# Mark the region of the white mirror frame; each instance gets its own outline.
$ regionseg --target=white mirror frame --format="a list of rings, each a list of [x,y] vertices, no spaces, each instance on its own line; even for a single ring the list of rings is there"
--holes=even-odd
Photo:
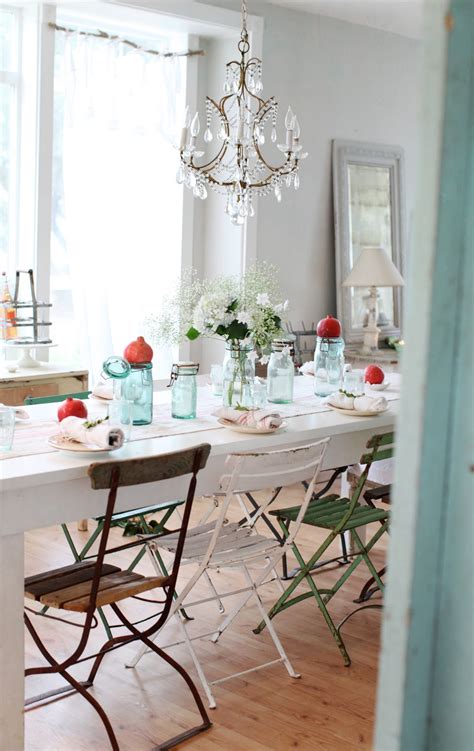
[[[351,289],[342,287],[342,283],[351,270],[349,211],[349,163],[367,166],[388,167],[390,171],[392,249],[392,260],[402,275],[404,274],[405,222],[404,191],[404,153],[402,147],[333,139],[333,180],[336,260],[336,281],[337,315],[342,325],[343,335],[347,344],[360,343],[363,339],[363,329],[353,326],[351,307]],[[393,289],[394,297],[394,326],[383,328],[382,337],[391,336],[400,337],[402,328],[402,288]]]

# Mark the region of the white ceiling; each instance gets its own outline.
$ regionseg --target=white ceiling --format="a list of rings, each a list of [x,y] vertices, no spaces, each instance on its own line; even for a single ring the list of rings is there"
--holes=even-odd
[[[268,2],[297,10],[328,16],[342,20],[383,30],[414,38],[422,38],[422,10],[424,0],[266,0]]]

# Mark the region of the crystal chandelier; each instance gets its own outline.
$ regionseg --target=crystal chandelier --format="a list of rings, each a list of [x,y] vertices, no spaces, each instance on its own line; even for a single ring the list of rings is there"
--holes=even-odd
[[[248,216],[254,216],[254,197],[267,195],[273,192],[277,201],[281,202],[283,186],[299,188],[299,161],[307,157],[300,143],[300,128],[297,118],[289,106],[285,119],[286,136],[284,144],[276,144],[286,159],[279,165],[274,166],[261,151],[266,140],[265,127],[271,122],[271,142],[275,144],[277,140],[277,125],[278,104],[273,96],[265,100],[261,97],[262,89],[262,61],[255,57],[248,57],[250,47],[247,26],[247,0],[243,0],[241,37],[238,46],[241,61],[235,60],[227,63],[223,97],[218,103],[210,97],[206,97],[206,127],[203,140],[210,145],[214,139],[213,127],[217,129],[216,154],[208,161],[199,164],[205,152],[198,149],[197,140],[201,128],[198,111],[191,120],[189,107],[186,108],[179,146],[180,160],[177,181],[192,189],[194,196],[205,199],[208,193],[206,185],[218,193],[226,195],[226,211],[234,224],[242,225]]]

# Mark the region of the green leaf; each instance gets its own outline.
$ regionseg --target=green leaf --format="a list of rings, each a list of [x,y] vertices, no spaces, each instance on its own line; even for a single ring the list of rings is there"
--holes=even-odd
[[[237,309],[238,303],[238,299],[236,299],[228,306],[227,311],[228,313],[235,312]]]
[[[227,334],[229,339],[238,340],[242,340],[247,338],[249,334],[249,330],[247,324],[234,320],[229,325],[227,328]]]
[[[222,324],[220,324],[216,329],[216,334],[219,336],[227,336],[227,327]]]
[[[186,334],[186,337],[191,341],[195,340],[199,337],[201,332],[200,332],[195,328],[192,325]]]

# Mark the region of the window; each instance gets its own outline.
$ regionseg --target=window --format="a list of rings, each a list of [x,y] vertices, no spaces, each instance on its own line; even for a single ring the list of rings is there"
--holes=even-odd
[[[14,271],[16,256],[16,230],[18,174],[17,141],[18,107],[19,95],[19,17],[16,9],[0,6],[0,271]]]
[[[164,59],[138,51],[124,44],[90,36],[57,32],[55,53],[53,170],[51,268],[52,336],[59,347],[51,352],[51,357],[89,367],[95,377],[100,373],[102,362],[109,354],[121,354],[127,343],[143,333],[143,322],[147,314],[156,310],[168,286],[180,275],[183,207],[182,187],[176,184],[177,155],[170,142],[174,139],[177,114],[184,110],[185,58]],[[163,377],[169,373],[172,353],[162,351],[155,358],[154,377]],[[148,48],[162,49],[170,40],[146,41]]]

